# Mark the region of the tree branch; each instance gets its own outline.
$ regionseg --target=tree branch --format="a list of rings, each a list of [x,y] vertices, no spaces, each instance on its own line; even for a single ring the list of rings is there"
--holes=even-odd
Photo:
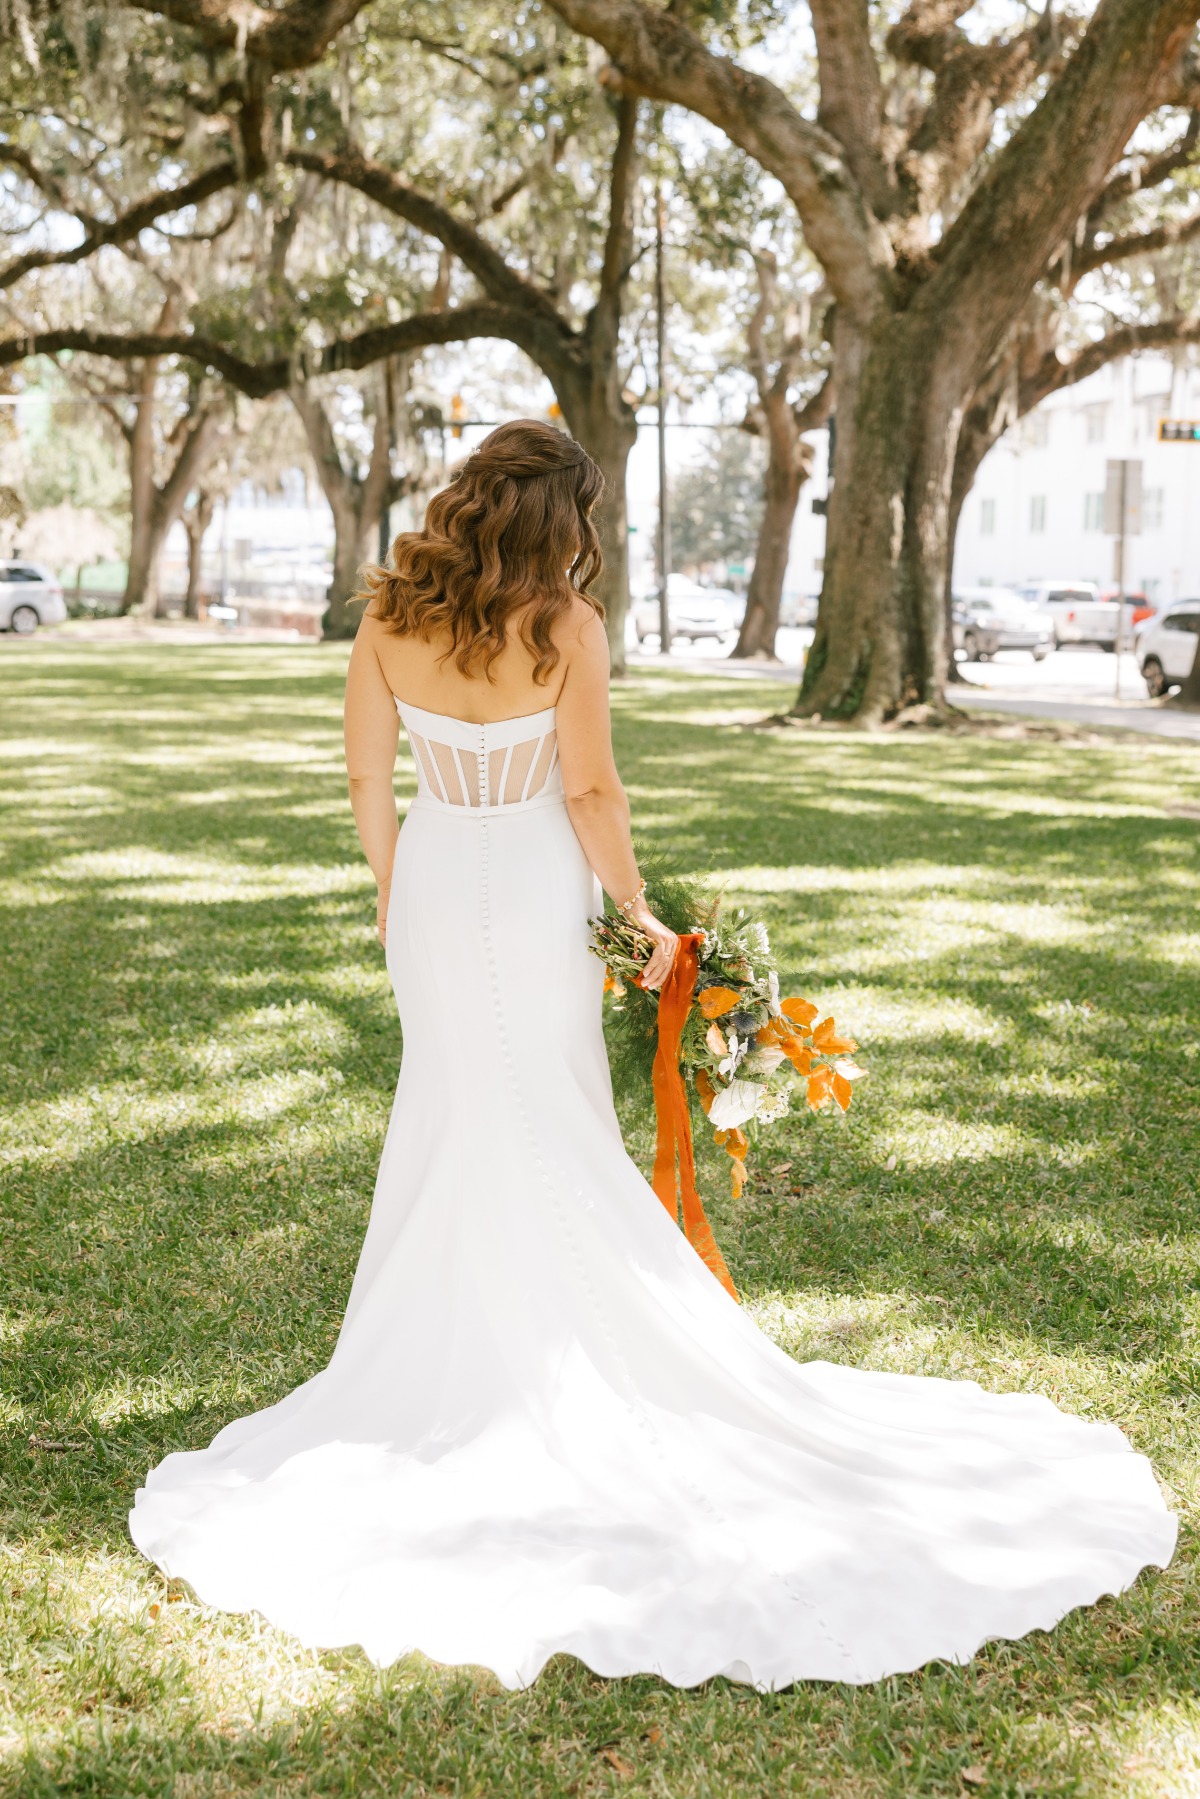
[[[1187,126],[1175,143],[1156,156],[1143,159],[1119,171],[1105,184],[1089,211],[1087,224],[1093,229],[1098,227],[1103,217],[1118,204],[1149,188],[1153,188],[1190,163],[1200,137],[1200,111],[1193,110],[1190,115]]]
[[[31,250],[0,268],[0,290],[8,288],[33,269],[71,264],[84,260],[102,247],[127,241],[165,215],[200,203],[212,195],[235,184],[238,178],[237,168],[231,161],[217,165],[176,189],[160,191],[145,197],[111,221],[103,222],[79,211],[64,198],[57,203],[86,225],[86,235],[79,244],[68,250]]]
[[[794,408],[797,427],[801,433],[820,428],[828,422],[835,401],[835,389],[834,372],[831,368],[825,375],[818,389],[808,400]]]
[[[1085,34],[1049,91],[1001,149],[935,252],[938,268],[914,303],[946,318],[980,379],[1006,325],[1104,180],[1151,103],[1164,72],[1176,64],[1200,14],[1200,0],[1100,0]]]
[[[841,145],[845,159],[867,200],[878,215],[886,216],[895,205],[896,193],[880,152],[884,104],[879,68],[871,41],[867,0],[810,0],[810,11],[817,44],[820,85],[818,123]]]
[[[175,355],[211,370],[250,398],[263,398],[291,387],[295,382],[328,373],[357,371],[405,350],[484,337],[506,339],[534,356],[529,346],[529,319],[516,310],[484,302],[419,314],[393,324],[378,326],[315,350],[253,363],[218,341],[195,333],[163,333],[147,331],[124,334],[84,330],[53,330],[0,340],[0,367],[11,366],[37,355],[54,355],[64,352],[99,355],[122,361]]]
[[[596,301],[588,321],[588,331],[594,342],[602,342],[604,354],[611,354],[615,347],[620,326],[622,293],[632,254],[632,195],[637,154],[638,100],[629,94],[617,98],[617,138],[612,157],[609,180],[609,215]]]
[[[1152,323],[1122,325],[1082,347],[1066,359],[1057,351],[1047,352],[1019,382],[1017,416],[1022,416],[1051,394],[1078,383],[1109,363],[1139,351],[1200,343],[1200,314],[1176,314]]]
[[[291,149],[284,159],[287,163],[356,189],[374,202],[444,244],[463,262],[493,301],[504,306],[521,308],[559,334],[571,331],[549,295],[510,268],[502,255],[492,247],[477,229],[428,196],[404,184],[391,170],[351,149],[336,154]]]
[[[218,424],[217,408],[212,403],[204,403],[198,417],[188,423],[184,439],[169,475],[155,498],[156,509],[164,518],[173,519],[177,516],[187,495],[208,459]]]
[[[682,105],[707,118],[781,181],[801,216],[809,246],[827,270],[831,284],[848,315],[866,321],[890,296],[892,253],[885,231],[869,210],[834,136],[806,119],[774,83],[709,50],[691,30],[671,14],[634,0],[549,0],[553,7],[573,28],[603,45],[615,65],[607,85]]]
[[[337,34],[355,18],[369,0],[292,0],[278,8],[256,5],[253,0],[125,0],[134,9],[157,15],[190,28],[209,49],[236,49],[248,60],[261,62],[273,73],[302,69],[318,61]]]
[[[1077,278],[1098,268],[1140,255],[1158,252],[1190,241],[1200,234],[1200,210],[1183,218],[1166,222],[1147,231],[1118,235],[1075,256],[1072,262],[1072,276]]]

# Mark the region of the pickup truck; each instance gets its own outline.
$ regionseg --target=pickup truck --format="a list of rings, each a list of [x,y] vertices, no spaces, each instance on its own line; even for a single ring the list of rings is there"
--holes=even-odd
[[[1110,653],[1116,648],[1121,609],[1116,600],[1103,600],[1098,589],[1093,583],[1068,581],[1044,581],[1024,585],[1019,590],[1024,598],[1050,614],[1054,622],[1056,647],[1066,644],[1096,644]]]

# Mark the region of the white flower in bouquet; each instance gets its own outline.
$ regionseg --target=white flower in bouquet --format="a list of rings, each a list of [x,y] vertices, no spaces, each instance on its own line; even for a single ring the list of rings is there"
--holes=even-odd
[[[745,1071],[750,1074],[759,1075],[767,1075],[773,1073],[786,1059],[783,1049],[772,1046],[767,1046],[757,1049],[745,1059]]]
[[[772,968],[768,974],[768,985],[767,1002],[769,1015],[773,1018],[781,1016],[780,995],[780,987],[778,973]]]
[[[713,1098],[709,1113],[709,1122],[715,1130],[728,1130],[736,1128],[756,1115],[759,1104],[767,1089],[760,1083],[743,1080],[734,1080],[727,1086],[718,1090]]]
[[[775,1092],[766,1090],[756,1109],[756,1116],[759,1121],[765,1124],[773,1123],[786,1114],[789,1109],[790,1097],[788,1089]]]
[[[749,1046],[747,1040],[739,1039],[735,1032],[730,1031],[727,1041],[729,1054],[719,1063],[719,1073],[727,1079],[733,1075],[739,1064],[745,1057]]]

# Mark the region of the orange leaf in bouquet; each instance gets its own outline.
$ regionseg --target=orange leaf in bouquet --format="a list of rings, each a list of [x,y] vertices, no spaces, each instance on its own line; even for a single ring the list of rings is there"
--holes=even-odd
[[[749,1145],[747,1136],[737,1127],[726,1130],[719,1130],[714,1133],[716,1143],[725,1149],[731,1160],[731,1177],[732,1193],[735,1198],[740,1197],[742,1188],[748,1176],[747,1171],[744,1165]]]
[[[838,1055],[846,1055],[851,1053],[858,1047],[853,1039],[839,1037],[836,1033],[835,1019],[831,1016],[819,1024],[812,1033],[813,1048],[821,1054]]]
[[[715,1054],[724,1057],[728,1052],[728,1045],[719,1025],[714,1021],[709,1027],[705,1037],[705,1042],[708,1048]]]
[[[848,1110],[852,1096],[852,1083],[865,1075],[866,1071],[852,1061],[843,1059],[833,1065],[831,1091],[833,1097],[844,1113]]]
[[[784,1016],[803,1029],[808,1027],[818,1015],[817,1007],[798,997],[789,997],[782,1001],[780,1009]]]
[[[704,1017],[711,1020],[719,1017],[732,1010],[740,1003],[741,995],[737,992],[725,987],[716,986],[705,988],[695,996]]]
[[[716,1089],[706,1069],[700,1068],[695,1075],[695,1085],[703,1108],[707,1116],[711,1108]]]
[[[833,1070],[826,1065],[820,1065],[810,1072],[807,1083],[807,1103],[812,1110],[819,1110],[828,1100],[832,1092]]]
[[[793,1039],[786,1039],[782,1046],[785,1054],[799,1073],[806,1076],[811,1069],[813,1058],[813,1053],[811,1049]]]

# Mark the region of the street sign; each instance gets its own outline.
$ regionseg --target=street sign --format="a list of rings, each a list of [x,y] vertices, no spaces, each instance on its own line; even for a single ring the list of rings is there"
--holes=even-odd
[[[1159,442],[1200,442],[1200,420],[1160,418],[1158,422],[1157,437]]]
[[[1141,460],[1108,459],[1106,477],[1104,530],[1106,534],[1121,538],[1141,533],[1143,464]]]

